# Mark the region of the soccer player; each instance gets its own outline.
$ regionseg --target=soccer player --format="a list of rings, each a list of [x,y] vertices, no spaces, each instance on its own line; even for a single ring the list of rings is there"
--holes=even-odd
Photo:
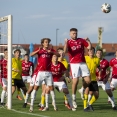
[[[43,81],[45,81],[46,85],[49,87],[52,98],[54,100],[53,105],[54,103],[54,110],[56,110],[55,95],[53,88],[53,81],[52,74],[50,70],[51,66],[51,62],[52,56],[55,51],[55,50],[49,48],[49,44],[51,40],[48,38],[43,38],[41,41],[42,48],[40,48],[30,54],[32,56],[36,55],[37,53],[38,57],[38,71],[37,76],[34,87],[32,94],[31,103],[29,111],[32,112],[33,110],[33,106],[36,95],[36,92],[41,84],[42,84]],[[47,94],[46,96],[46,99],[49,98]]]
[[[117,50],[115,53],[115,58],[111,59],[110,62],[110,66],[112,70],[112,76],[110,85],[113,92],[116,88],[117,86]]]
[[[58,58],[58,61],[62,63],[65,67],[66,68],[66,72],[70,73],[69,72],[68,69],[69,71],[68,67],[69,67],[67,60],[66,61],[65,56],[63,48],[58,48],[57,51],[60,55]],[[64,96],[64,103],[67,108],[70,108],[68,102],[68,100],[65,94]],[[67,79],[69,84],[71,81],[71,80],[68,76]],[[66,79],[64,79],[65,84],[67,85]]]
[[[33,73],[34,71],[34,64],[30,61],[29,60],[29,55],[27,54],[24,55],[24,60],[22,62],[22,76],[23,82],[29,83],[27,84],[29,85],[31,81],[31,77]],[[32,74],[30,74],[30,70],[32,73]]]
[[[1,95],[1,105],[4,105],[4,100],[7,95],[7,65],[8,53],[7,49],[4,49],[4,58],[0,60],[0,68],[1,72],[0,75],[2,86],[2,90],[3,88]]]
[[[84,38],[86,39],[81,38],[77,38],[77,34],[78,32],[76,28],[71,28],[70,31],[70,35],[71,39],[68,40],[67,38],[65,41],[64,50],[65,54],[68,50],[68,54],[70,59],[70,63],[72,78],[73,78],[72,83],[72,96],[73,104],[74,108],[77,108],[76,97],[77,86],[79,81],[79,79],[78,79],[80,76],[84,78],[85,82],[83,85],[84,85],[84,88],[86,88],[90,83],[91,82],[90,77],[90,73],[85,61],[84,52],[84,47],[88,48],[86,49],[91,49],[91,43],[89,39],[90,38]]]
[[[36,79],[38,71],[38,65],[37,65],[33,73],[30,83],[30,85],[27,92],[26,93],[25,102],[24,100],[23,108],[26,108],[28,101],[28,100],[30,96],[30,94],[33,94],[31,93],[33,90]],[[32,95],[31,96],[32,98]]]
[[[25,85],[22,79],[22,65],[20,57],[21,52],[20,49],[16,49],[14,52],[14,58],[12,58],[12,95],[13,95],[16,89],[17,86],[20,90],[20,87],[23,91],[26,96],[26,94],[27,90]]]
[[[86,112],[92,110],[90,111],[94,111],[92,105],[98,98],[99,96],[99,91],[97,82],[96,77],[96,70],[99,66],[100,62],[99,58],[98,58],[94,56],[95,50],[95,49],[93,46],[92,48],[88,50],[88,56],[85,56],[85,59],[87,64],[90,71],[91,77],[91,82],[89,86],[85,89],[84,98],[84,111]],[[87,107],[88,94],[93,95],[90,101],[89,102],[88,106]]]
[[[112,105],[113,110],[117,110],[117,108],[116,108],[114,99],[110,86],[110,82],[109,84],[108,80],[110,73],[109,66],[109,62],[105,59],[103,57],[103,53],[102,49],[98,49],[96,52],[96,56],[100,59],[100,65],[99,69],[96,70],[96,74],[98,83],[98,86],[101,86],[104,91],[106,91],[107,95],[110,97],[110,101]]]
[[[65,77],[64,78],[63,73],[64,75],[65,73],[68,78],[69,76],[68,72],[66,72],[66,68],[65,67],[62,63],[58,61],[58,54],[53,54],[52,59],[51,70],[53,78],[54,83],[54,87],[58,87],[59,91],[61,91],[65,94],[68,99],[69,105],[70,103],[70,108],[68,108],[72,110],[73,111],[77,111],[75,110],[77,109],[73,108],[71,96],[70,96],[67,86],[64,81]],[[50,101],[46,99],[46,108],[48,108],[48,101]],[[44,111],[43,109],[42,111]]]
[[[58,52],[60,56],[58,57],[58,61],[62,63],[65,67],[67,69],[66,72],[70,72],[68,70],[68,63],[66,59],[64,58],[65,54],[64,53],[63,48],[58,48],[57,51]],[[45,99],[44,101],[45,97],[45,91],[46,87],[43,83],[42,88],[41,101],[42,102],[38,105],[42,107],[38,110],[43,110],[44,109],[44,105]],[[65,101],[64,102],[65,106],[69,109],[70,108],[67,97],[65,96],[67,95],[64,95]],[[67,77],[68,79],[69,84],[71,81],[71,79]],[[56,91],[59,91],[58,87],[54,87],[58,90]],[[64,80],[64,81],[66,84],[67,86],[67,83],[65,79]]]

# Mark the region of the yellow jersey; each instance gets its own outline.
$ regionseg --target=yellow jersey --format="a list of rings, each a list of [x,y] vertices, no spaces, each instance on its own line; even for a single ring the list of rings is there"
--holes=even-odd
[[[67,70],[68,68],[68,63],[66,59],[65,58],[61,61],[59,61],[59,58],[58,61],[61,62],[65,67]]]
[[[21,59],[12,58],[12,69],[19,70],[21,72],[16,72],[12,70],[12,79],[21,79],[22,69],[22,64]]]
[[[90,71],[91,81],[96,81],[96,69],[100,64],[100,59],[94,56],[93,58],[88,57],[90,56],[85,56],[86,63]]]

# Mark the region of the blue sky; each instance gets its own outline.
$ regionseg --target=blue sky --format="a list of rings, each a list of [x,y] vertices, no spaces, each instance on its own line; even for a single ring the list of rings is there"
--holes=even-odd
[[[117,43],[117,10],[116,3],[117,5],[117,0],[0,0],[0,17],[5,16],[11,14],[13,15],[13,43],[22,43],[26,44],[33,43],[40,43],[41,38],[46,37],[47,37],[51,38],[52,42],[51,42],[54,46],[56,43],[56,30],[58,27],[58,43],[64,43],[64,39],[69,37],[69,29],[74,27],[78,29],[79,30],[78,35],[80,37],[89,37],[92,43],[93,42],[97,43],[98,29],[99,26],[104,27],[103,38],[103,43]],[[106,14],[102,13],[101,9],[100,9],[102,4],[106,2],[111,4],[112,10],[110,13]]]

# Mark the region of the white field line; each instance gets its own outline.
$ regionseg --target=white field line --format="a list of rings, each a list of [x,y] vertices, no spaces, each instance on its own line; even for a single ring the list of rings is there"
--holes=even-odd
[[[41,117],[50,117],[48,116],[38,114],[30,113],[18,111],[14,109],[11,109],[11,111],[13,111],[17,113],[25,114],[30,115]],[[1,107],[0,108],[6,109],[7,108]]]

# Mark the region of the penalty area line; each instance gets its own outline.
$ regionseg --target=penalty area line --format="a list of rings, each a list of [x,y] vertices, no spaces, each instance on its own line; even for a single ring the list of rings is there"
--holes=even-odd
[[[25,112],[18,111],[14,109],[11,109],[11,111],[13,111],[17,113],[25,114],[30,115],[41,117],[50,117],[48,116],[37,114]],[[2,108],[8,110],[6,108],[0,107]]]

